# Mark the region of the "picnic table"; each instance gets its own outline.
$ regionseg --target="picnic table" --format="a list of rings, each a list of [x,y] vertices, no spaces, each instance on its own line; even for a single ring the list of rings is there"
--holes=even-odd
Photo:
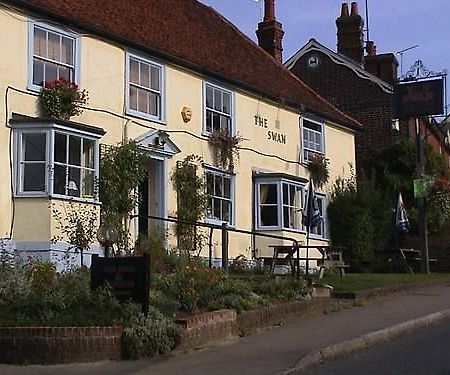
[[[271,262],[270,272],[273,274],[278,261],[282,259],[284,263],[288,262],[291,267],[291,270],[294,275],[295,271],[295,264],[294,257],[297,250],[306,249],[317,249],[321,255],[320,257],[298,257],[298,260],[313,261],[317,261],[317,265],[319,266],[319,279],[323,278],[326,270],[333,269],[338,269],[342,278],[345,276],[345,270],[350,265],[346,265],[342,257],[342,252],[343,248],[331,246],[321,246],[317,245],[313,246],[300,246],[296,247],[292,245],[269,245],[270,248],[273,248],[273,255]],[[280,259],[279,255],[285,255]]]

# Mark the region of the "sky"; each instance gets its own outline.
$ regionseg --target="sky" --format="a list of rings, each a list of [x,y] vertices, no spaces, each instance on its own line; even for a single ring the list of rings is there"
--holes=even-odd
[[[377,48],[377,53],[397,52],[417,45],[419,46],[396,56],[400,64],[398,74],[406,73],[416,60],[420,59],[428,70],[435,72],[450,71],[450,0],[367,0],[369,17],[369,38],[374,41]],[[351,0],[275,0],[275,14],[278,21],[282,23],[285,34],[283,38],[283,61],[285,61],[312,38],[336,52],[336,29],[335,20],[340,14],[342,2],[347,2],[350,8]],[[263,16],[264,0],[199,0],[203,3],[212,7],[230,21],[255,42],[257,41],[255,31]],[[358,0],[359,13],[365,21],[365,29],[367,29],[365,0]],[[450,105],[450,98],[446,101]]]

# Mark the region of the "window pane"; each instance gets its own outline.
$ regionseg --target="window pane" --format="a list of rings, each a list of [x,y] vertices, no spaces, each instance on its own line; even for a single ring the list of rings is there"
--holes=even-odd
[[[65,189],[66,185],[66,167],[64,166],[59,165],[55,165],[54,172],[54,181],[53,192],[56,194],[66,195]]]
[[[69,164],[79,166],[81,166],[81,138],[74,136],[69,136]]]
[[[314,130],[318,132],[321,132],[322,128],[321,125],[307,120],[304,120],[304,127],[309,129]]]
[[[94,172],[85,170],[83,172],[83,197],[92,198],[94,197]]]
[[[66,149],[67,136],[63,134],[57,133],[55,133],[54,154],[54,159],[56,162],[67,163],[67,147]]]
[[[283,227],[287,228],[291,228],[290,215],[290,208],[288,207],[283,207]]]
[[[213,91],[212,87],[208,86],[206,86],[206,106],[209,108],[213,108]]]
[[[223,96],[222,111],[225,113],[230,114],[231,112],[231,96],[229,93],[225,93],[224,91]]]
[[[277,192],[277,184],[261,184],[260,187],[260,203],[263,204],[276,204],[278,203]]]
[[[210,195],[214,195],[214,175],[211,173],[207,173],[206,178],[206,186],[207,194]]]
[[[136,60],[130,59],[130,82],[137,84],[139,84],[139,64]]]
[[[130,86],[130,92],[129,103],[130,109],[137,110],[137,88],[133,86]]]
[[[148,64],[142,63],[140,63],[140,85],[149,88],[150,86],[150,79],[149,68]]]
[[[74,41],[71,39],[66,37],[62,37],[61,52],[61,61],[66,64],[70,65],[74,65],[73,46]]]
[[[222,109],[222,94],[220,90],[214,89],[214,109],[221,111]]]
[[[213,199],[212,198],[208,198],[207,201],[207,217],[211,218],[212,216]]]
[[[158,104],[159,100],[159,96],[157,94],[149,92],[148,94],[149,98],[149,114],[156,116],[157,116],[159,111],[158,109],[159,105]]]
[[[214,180],[215,184],[214,191],[214,195],[217,196],[222,197],[223,195],[222,181],[222,177],[217,175],[215,175],[215,179]]]
[[[230,221],[230,202],[225,200],[223,200],[222,203],[222,215],[221,219],[225,221]]]
[[[214,199],[213,202],[213,216],[216,218],[221,219],[221,203],[220,199]]]
[[[206,114],[206,131],[208,132],[212,132],[212,113],[211,111],[207,111]]]
[[[225,178],[223,179],[224,185],[224,189],[223,196],[226,198],[230,198],[231,196],[231,182],[230,178]]]
[[[42,57],[47,57],[46,48],[46,32],[43,30],[35,27],[34,32],[34,54],[39,56]]]
[[[292,206],[294,206],[295,196],[296,189],[295,185],[289,185],[290,196],[289,199],[290,199],[289,204]]]
[[[60,54],[60,36],[57,34],[50,32],[48,32],[48,58],[57,61],[61,61]]]
[[[213,120],[212,131],[216,131],[220,130],[220,118],[221,116],[217,113],[212,113],[213,117]]]
[[[289,195],[288,184],[283,183],[283,204],[286,205],[288,204],[289,200]]]
[[[69,168],[69,173],[68,190],[68,194],[69,196],[73,196],[80,197],[80,186],[81,188],[80,179],[80,169],[78,168]]]
[[[89,168],[94,168],[94,159],[95,143],[93,140],[87,139],[83,139],[83,166]]]
[[[46,133],[32,133],[28,134],[24,133],[22,140],[23,144],[22,146],[24,150],[23,156],[23,160],[28,161],[46,161]]]
[[[25,164],[23,167],[23,192],[45,192],[45,167],[46,167],[44,163],[34,163],[32,164]]]
[[[57,65],[49,62],[45,62],[44,65],[44,78],[46,82],[49,81],[55,80],[59,78],[58,75]]]
[[[148,113],[148,94],[145,90],[139,89],[138,90],[138,110],[139,112]]]
[[[278,226],[278,213],[277,206],[262,206],[264,207],[260,207],[261,221],[261,226]]]
[[[58,72],[57,74],[58,78],[63,78],[67,80],[71,81],[71,70],[66,67],[60,66],[58,68]]]
[[[44,77],[44,64],[41,60],[34,59],[33,62],[33,84],[35,84],[41,86],[43,85]]]
[[[221,123],[220,128],[222,130],[230,131],[230,125],[229,127],[230,120],[227,116],[221,115],[220,114],[221,119]]]
[[[160,69],[156,67],[151,67],[151,88],[154,90],[160,91]]]

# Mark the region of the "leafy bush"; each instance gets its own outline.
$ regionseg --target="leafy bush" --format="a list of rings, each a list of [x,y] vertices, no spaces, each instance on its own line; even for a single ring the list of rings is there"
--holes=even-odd
[[[376,188],[373,180],[362,181],[356,186],[356,181],[353,177],[349,179],[339,179],[334,183],[331,201],[327,211],[330,224],[330,237],[333,245],[346,247],[343,254],[345,260],[351,262],[354,269],[373,259],[376,251],[385,249],[391,239],[392,212],[391,201],[381,191]]]
[[[297,300],[306,294],[307,290],[306,282],[302,279],[298,279],[298,280],[294,277],[287,277],[275,281],[268,279],[264,281],[255,282],[253,286],[253,291],[259,295],[267,299],[285,301]]]
[[[138,313],[138,305],[130,304],[120,304],[112,294],[110,288],[101,288],[91,292],[89,271],[83,268],[60,274],[56,273],[54,265],[44,262],[35,262],[35,263],[2,270],[0,276],[0,326],[95,326],[128,325]]]
[[[136,359],[165,353],[175,348],[179,344],[181,337],[181,329],[172,321],[163,316],[158,310],[151,308],[147,317],[142,315],[137,319],[131,327],[125,329],[123,340],[123,356],[128,359]]]

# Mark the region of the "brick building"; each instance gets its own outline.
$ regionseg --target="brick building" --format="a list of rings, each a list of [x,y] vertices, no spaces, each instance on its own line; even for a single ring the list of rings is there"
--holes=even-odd
[[[340,109],[353,117],[363,124],[365,131],[356,135],[356,155],[357,159],[373,150],[377,150],[390,145],[401,136],[415,138],[414,119],[401,119],[399,123],[393,119],[393,85],[397,80],[397,73],[398,61],[393,53],[377,54],[376,47],[373,41],[368,41],[364,47],[363,30],[364,22],[358,11],[357,3],[352,1],[350,11],[347,3],[342,3],[341,14],[336,20],[337,30],[337,52],[332,51],[318,42],[312,39],[291,57],[286,61],[285,66],[294,74],[305,82],[323,97]],[[448,163],[450,159],[450,150],[445,141],[445,134],[440,130],[435,120],[422,118],[420,123],[422,133],[437,152],[443,154]]]

